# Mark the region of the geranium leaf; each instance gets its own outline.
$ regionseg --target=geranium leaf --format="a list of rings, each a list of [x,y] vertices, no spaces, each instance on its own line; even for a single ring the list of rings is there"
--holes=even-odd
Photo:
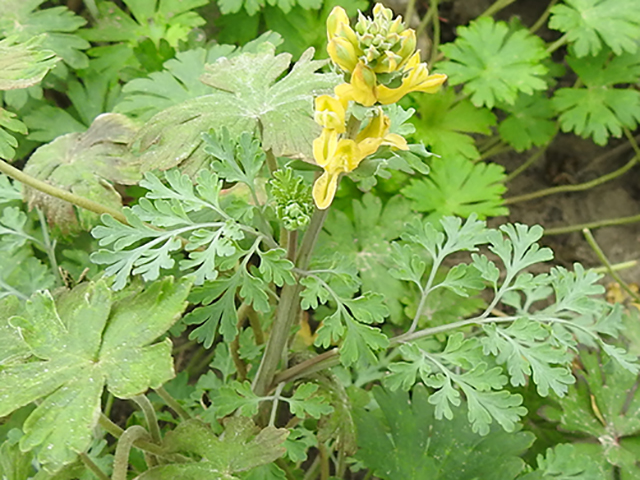
[[[12,38],[0,40],[0,90],[8,90],[25,88],[38,84],[50,69],[56,64],[57,60],[54,52],[45,49],[40,46],[46,36],[37,36],[23,43],[18,43]]]
[[[504,105],[500,108],[509,113],[508,117],[499,124],[498,131],[503,140],[513,147],[516,151],[521,152],[529,149],[533,146],[543,146],[548,144],[556,132],[556,124],[553,119],[555,112],[549,99],[539,94],[530,95],[520,94],[513,105]]]
[[[150,387],[157,388],[174,376],[170,340],[154,343],[173,324],[186,306],[186,299],[191,285],[189,280],[174,281],[169,276],[141,292],[138,288],[114,301],[106,282],[84,283],[53,298],[49,292],[37,292],[27,304],[24,312],[9,319],[9,325],[19,332],[29,350],[30,357],[21,362],[12,362],[0,368],[0,416],[40,399],[39,404],[26,420],[23,429],[25,434],[19,442],[24,451],[40,447],[37,458],[46,469],[53,472],[74,461],[77,453],[86,451],[91,441],[91,432],[97,421],[100,408],[100,400],[105,384],[110,392],[120,398],[130,398],[143,392]]]
[[[442,46],[441,50],[450,59],[440,63],[438,67],[449,76],[449,81],[453,86],[464,83],[463,92],[470,95],[474,105],[492,108],[497,102],[514,103],[519,92],[530,94],[546,88],[546,83],[542,77],[548,70],[540,61],[548,56],[541,39],[524,29],[511,30],[505,22],[500,21],[496,22],[490,17],[482,17],[465,27],[459,27],[456,41]]]

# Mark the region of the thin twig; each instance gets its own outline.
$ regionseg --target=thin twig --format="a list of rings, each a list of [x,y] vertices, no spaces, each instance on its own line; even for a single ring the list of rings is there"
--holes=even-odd
[[[506,177],[505,182],[506,183],[511,181],[522,173],[541,158],[546,151],[549,144],[547,144],[532,155],[521,165]]]
[[[479,17],[493,16],[494,15],[511,4],[515,2],[515,0],[496,0],[493,4],[482,13]]]
[[[105,214],[111,215],[115,219],[120,222],[126,224],[128,223],[123,213],[114,209],[105,206],[86,198],[74,194],[68,191],[60,189],[33,177],[1,160],[0,161],[0,171],[12,178],[30,187],[59,199],[63,200],[79,207],[93,212],[100,215]]]
[[[154,390],[167,405],[183,420],[190,420],[191,416],[162,386],[155,389]]]
[[[429,10],[433,12],[433,23],[432,42],[430,59],[429,63],[429,67],[432,68],[433,64],[436,63],[436,59],[438,54],[440,39],[440,24],[438,8],[438,4],[439,0],[430,0],[430,8]]]
[[[110,480],[109,478],[91,458],[84,452],[79,454],[80,459],[85,466],[101,480]]]
[[[631,290],[628,285],[613,268],[611,264],[592,234],[590,230],[585,228],[583,231],[585,238],[592,249],[609,274],[621,287],[624,291],[638,303],[640,303],[640,296]]]
[[[529,30],[532,34],[541,28],[549,17],[551,8],[556,4],[558,0],[551,0],[547,7],[543,13],[535,23],[531,26]]]
[[[633,215],[635,216],[621,217],[591,222],[582,224],[565,226],[566,227],[549,228],[544,230],[544,236],[550,236],[578,232],[584,230],[585,228],[592,229],[623,225],[640,222],[640,215]]]
[[[608,182],[622,175],[636,165],[640,156],[636,154],[629,162],[619,169],[590,181],[578,184],[570,185],[563,185],[540,190],[526,194],[506,198],[503,203],[506,205],[529,201],[546,196],[559,193],[574,192],[586,190]]]

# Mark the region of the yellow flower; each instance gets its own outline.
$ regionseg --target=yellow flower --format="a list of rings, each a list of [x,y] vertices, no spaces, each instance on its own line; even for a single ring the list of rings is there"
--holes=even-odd
[[[312,194],[317,207],[322,210],[328,208],[334,199],[337,188],[339,178],[341,174],[353,171],[359,165],[359,156],[358,147],[355,141],[348,139],[342,139],[329,146],[325,150],[330,153],[330,157],[321,159],[326,162],[323,166],[325,171],[322,176],[317,179],[313,187]],[[333,138],[330,137],[329,142],[334,142]]]
[[[343,37],[336,37],[329,41],[327,47],[327,51],[332,61],[336,64],[343,70],[347,72],[352,72],[358,62],[358,54],[356,49],[352,43],[347,39]]]
[[[364,106],[373,106],[376,102],[376,90],[377,78],[375,72],[361,62],[358,62],[352,74],[350,83],[346,83],[336,86],[334,92],[341,100],[346,101],[352,100]]]
[[[340,99],[327,95],[321,95],[315,99],[315,107],[314,120],[320,125],[325,128],[336,130],[338,134],[345,132],[345,106]]]
[[[356,140],[359,149],[359,153],[363,159],[377,151],[380,146],[385,145],[392,146],[402,150],[408,150],[408,146],[406,141],[401,135],[389,133],[390,125],[390,121],[389,117],[383,114],[380,108],[375,117],[373,117],[365,128],[357,135]]]
[[[357,35],[349,25],[349,19],[344,9],[340,7],[334,7],[327,20],[327,32],[328,42],[327,51],[333,62],[346,72],[352,72],[357,64],[359,55],[363,53],[359,46]]]
[[[404,69],[406,73],[399,88],[390,88],[383,85],[376,86],[376,96],[378,101],[382,104],[389,104],[398,102],[403,96],[411,92],[416,92],[435,93],[448,77],[443,74],[439,74],[429,75],[427,67],[425,63],[420,63],[419,53],[417,51],[407,63]]]

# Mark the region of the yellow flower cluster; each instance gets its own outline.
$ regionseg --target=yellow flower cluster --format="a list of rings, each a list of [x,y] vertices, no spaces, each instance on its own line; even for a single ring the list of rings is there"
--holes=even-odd
[[[312,143],[315,161],[324,169],[324,174],[314,183],[313,196],[318,209],[327,209],[333,200],[341,174],[353,171],[363,159],[377,151],[380,146],[386,145],[405,150],[409,149],[403,136],[389,133],[390,121],[379,106],[364,129],[357,134],[356,138],[343,138],[346,131],[346,110],[350,100],[369,108],[377,103],[384,105],[395,103],[409,92],[421,92],[434,93],[446,79],[446,75],[439,74],[429,75],[426,64],[420,62],[419,53],[415,51],[416,41],[415,32],[403,26],[401,16],[393,20],[391,10],[377,4],[373,9],[374,19],[368,19],[361,14],[355,30],[350,27],[347,13],[340,7],[335,7],[327,20],[328,52],[333,62],[350,77],[349,82],[337,86],[334,91],[335,96],[323,95],[317,98],[315,104],[315,121],[323,127],[322,134]]]

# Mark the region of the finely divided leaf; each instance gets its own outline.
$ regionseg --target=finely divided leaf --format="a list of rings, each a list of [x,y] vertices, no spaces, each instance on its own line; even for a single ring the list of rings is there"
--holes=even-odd
[[[57,59],[53,51],[43,49],[40,45],[46,36],[37,36],[23,43],[16,43],[15,38],[11,38],[0,40],[0,90],[8,90],[25,88],[38,84],[50,69],[56,64]]]
[[[15,154],[15,149],[18,145],[18,142],[12,134],[8,133],[8,131],[19,133],[23,135],[27,135],[27,128],[25,124],[17,119],[15,114],[0,107],[0,158],[8,160],[12,159]]]
[[[449,81],[453,86],[464,83],[463,92],[470,95],[474,105],[492,107],[499,102],[514,103],[519,92],[530,94],[546,88],[546,83],[542,77],[548,69],[540,62],[548,56],[541,38],[531,34],[525,29],[511,30],[505,22],[496,22],[490,17],[482,17],[472,22],[468,27],[459,27],[456,41],[442,46],[441,50],[450,59],[439,64],[439,68],[449,76]]]

